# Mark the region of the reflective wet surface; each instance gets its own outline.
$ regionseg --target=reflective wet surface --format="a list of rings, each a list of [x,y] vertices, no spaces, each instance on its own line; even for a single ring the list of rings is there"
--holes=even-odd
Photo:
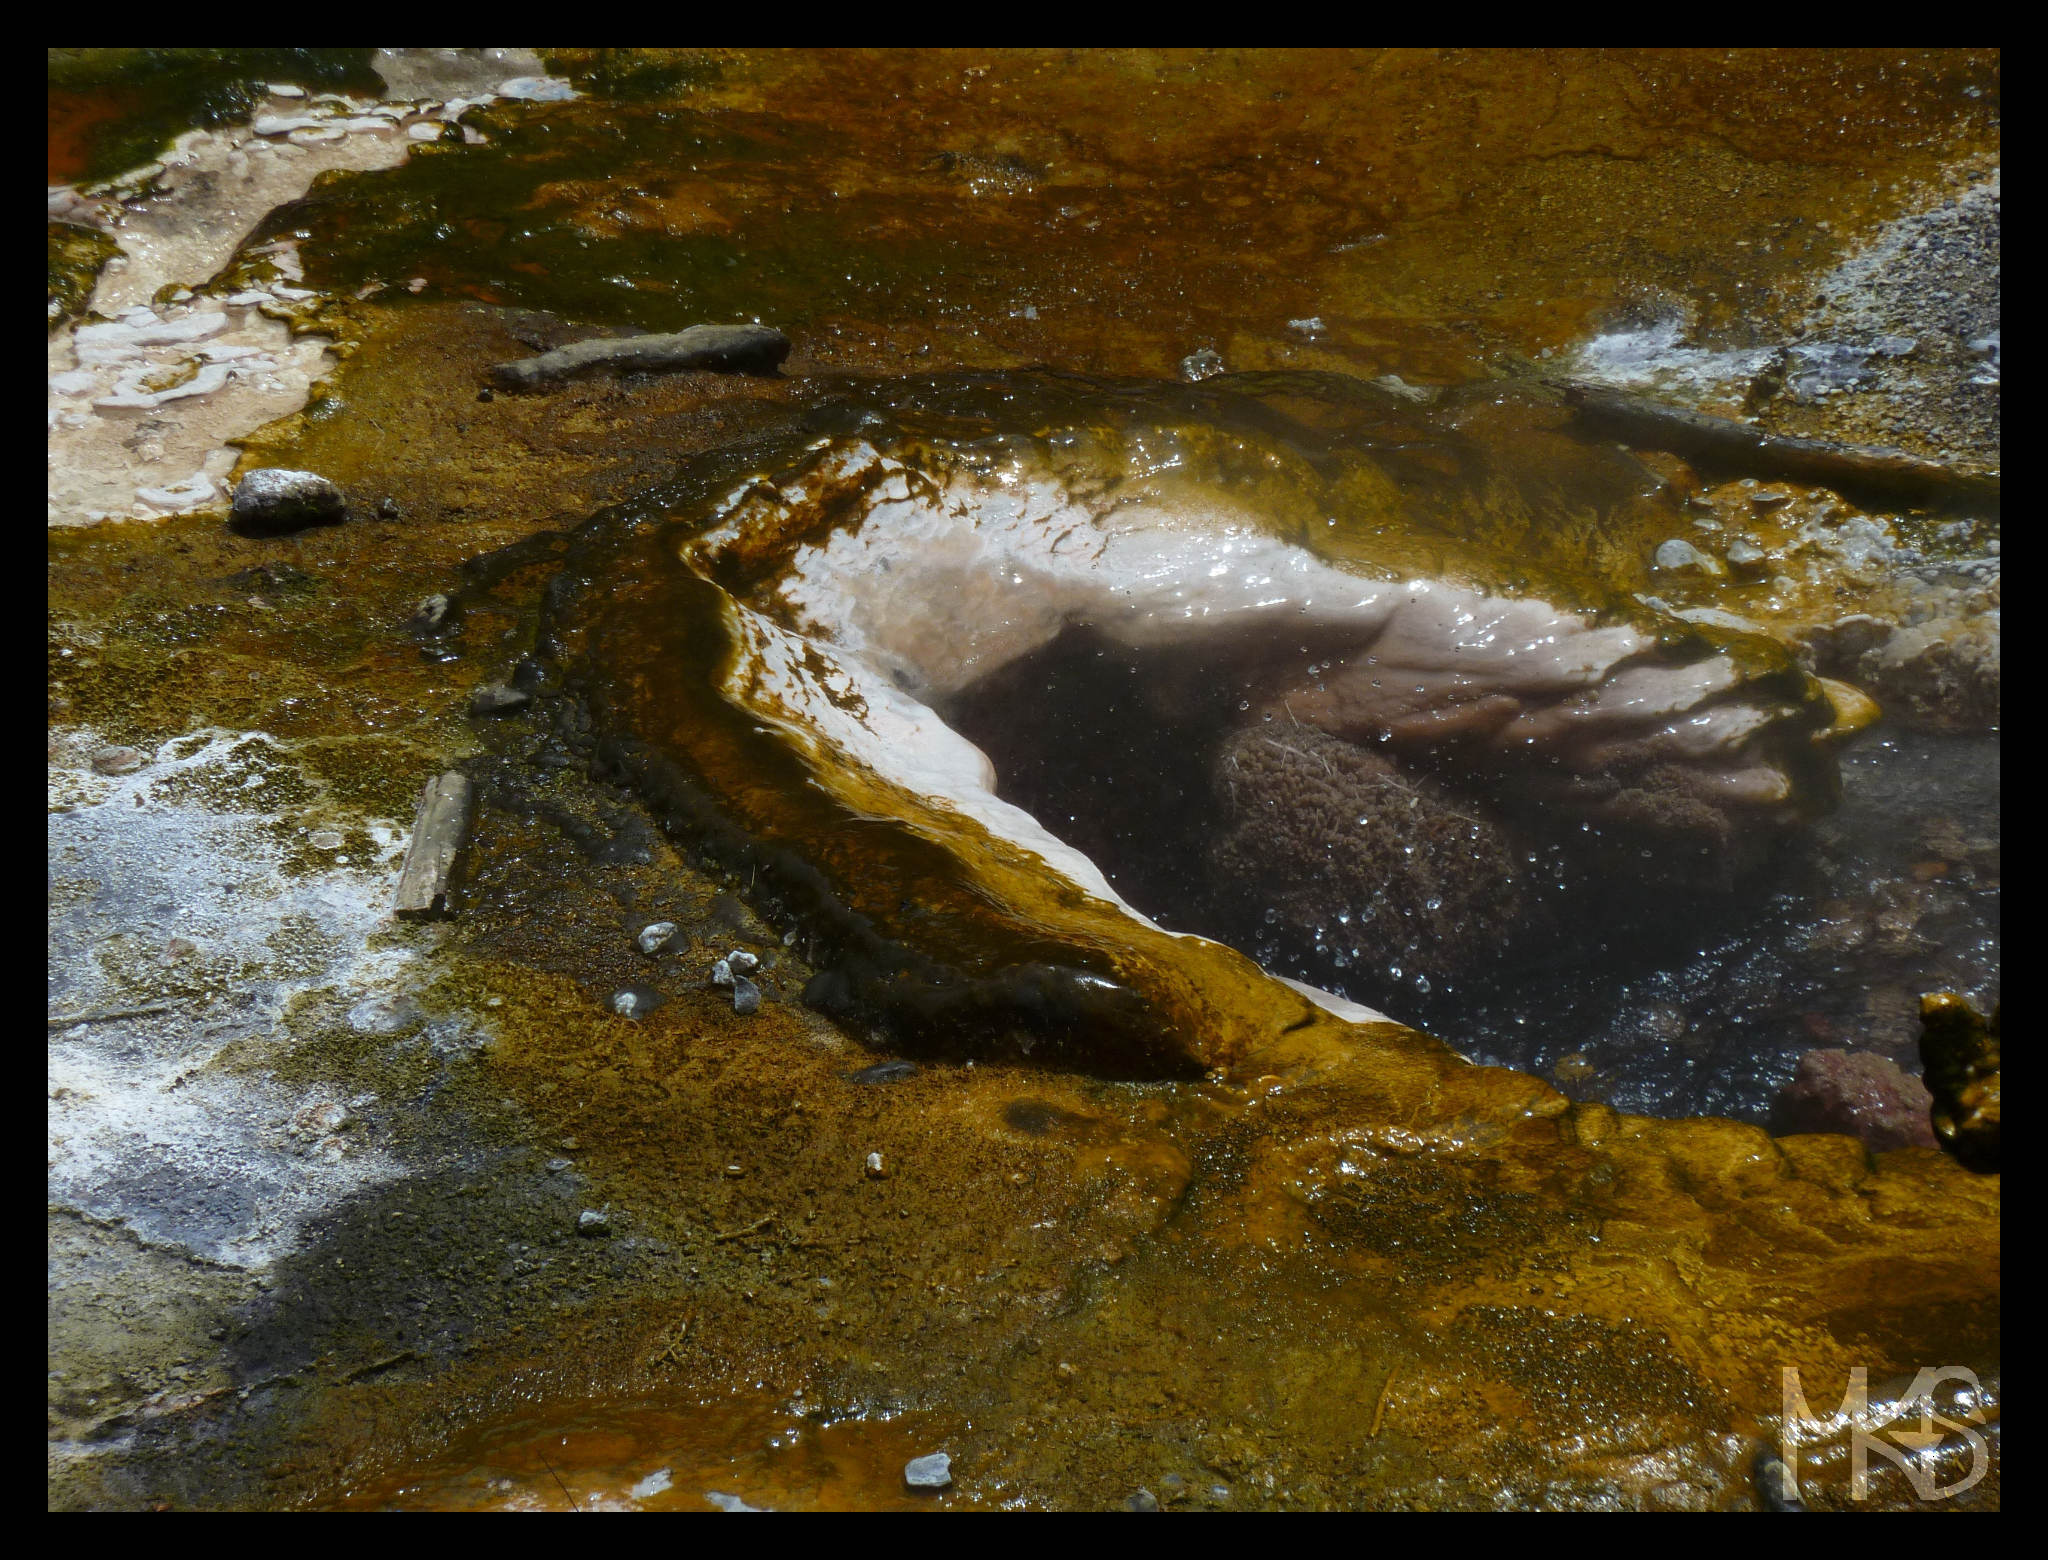
[[[206,507],[52,534],[52,1504],[504,1508],[1756,1508],[1794,1367],[1822,1416],[1860,1370],[1898,1401],[1923,1366],[1967,1366],[1991,1386],[1943,1415],[1996,1422],[1998,1183],[1939,1154],[1909,1099],[1876,1154],[1832,1116],[1787,1116],[1783,1086],[1823,1051],[1916,1087],[1919,996],[1998,997],[1997,54],[1965,51],[817,52],[555,50],[538,55],[53,62],[51,180],[92,178],[189,126],[266,113],[269,153],[209,142],[213,185],[377,136],[387,167],[332,173],[255,223],[225,268],[109,322],[151,349],[149,397],[236,370],[169,351],[225,308],[335,346],[311,401],[217,456],[331,477],[352,518],[292,537],[244,538]],[[1578,376],[1788,434],[1887,442],[1971,477],[1962,505],[1797,484],[1590,425],[1557,381]],[[492,366],[592,335],[744,318],[790,334],[782,376],[592,376],[528,395],[493,391]],[[53,418],[81,418],[94,492],[171,492],[208,395],[101,407],[63,328],[52,338]],[[78,317],[114,239],[175,231],[198,175],[52,194],[51,321]],[[403,924],[381,914],[421,784],[454,767],[478,799],[453,921]],[[1832,1441],[1809,1457],[1812,1504],[1942,1502],[1894,1469],[1859,1496]],[[736,950],[755,959],[753,1012],[711,975]],[[955,1483],[913,1494],[904,1463],[944,1449]]]

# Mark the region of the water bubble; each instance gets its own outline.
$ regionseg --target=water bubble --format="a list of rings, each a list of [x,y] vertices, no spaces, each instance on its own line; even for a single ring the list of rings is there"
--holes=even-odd
[[[1278,913],[1277,908],[1270,907],[1265,910],[1263,918],[1266,925],[1270,925],[1275,924],[1278,919]]]
[[[1402,976],[1402,969],[1398,966],[1394,966],[1389,969],[1390,978],[1399,980]]]
[[[1431,989],[1431,983],[1426,975],[1418,975],[1415,979],[1415,986],[1418,992],[1427,994]]]
[[[1250,700],[1240,700],[1238,707],[1240,711],[1248,711],[1250,707]]]
[[[1430,911],[1436,911],[1442,907],[1442,900],[1437,897],[1431,897],[1425,901],[1425,908]]]

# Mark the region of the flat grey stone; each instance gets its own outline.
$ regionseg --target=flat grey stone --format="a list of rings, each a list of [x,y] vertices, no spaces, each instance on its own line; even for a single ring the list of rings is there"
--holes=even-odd
[[[442,918],[450,914],[449,895],[468,829],[472,789],[467,776],[451,770],[429,782],[423,792],[399,883],[396,912],[402,919]]]
[[[942,1489],[951,1485],[950,1455],[943,1451],[914,1458],[907,1462],[904,1469],[905,1484],[914,1489]]]
[[[148,761],[148,756],[133,747],[111,746],[95,752],[91,762],[95,771],[103,775],[114,776],[126,775],[142,768]]]
[[[1696,569],[1709,573],[1721,573],[1718,563],[1689,542],[1682,539],[1674,538],[1661,543],[1656,550],[1654,560],[1657,568],[1673,571]]]
[[[503,683],[490,683],[477,689],[470,703],[470,713],[482,716],[510,714],[524,708],[531,703],[531,694]]]
[[[762,998],[759,988],[745,976],[734,975],[732,981],[734,994],[733,1005],[735,1013],[744,1016],[751,1016],[759,1010]]]
[[[237,485],[233,498],[230,524],[236,531],[252,535],[276,535],[292,533],[312,526],[339,523],[347,518],[346,501],[333,482],[315,473],[281,468],[260,468],[247,474]]]
[[[651,956],[670,946],[676,937],[678,929],[674,922],[660,921],[645,926],[636,937],[636,944],[642,953]]]
[[[608,1212],[603,1210],[585,1209],[579,1215],[577,1225],[577,1234],[587,1237],[597,1237],[609,1234],[611,1228]]]
[[[527,389],[604,368],[625,372],[670,372],[695,369],[773,374],[787,356],[791,343],[781,331],[762,326],[704,324],[672,334],[617,338],[596,338],[573,343],[535,357],[498,364],[490,371],[496,383],[507,389]]]

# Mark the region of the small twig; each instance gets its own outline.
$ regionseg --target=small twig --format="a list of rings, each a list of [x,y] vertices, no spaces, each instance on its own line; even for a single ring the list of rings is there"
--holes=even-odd
[[[712,1238],[713,1244],[741,1238],[757,1233],[775,1221],[776,1215],[771,1212],[746,1227],[715,1233]]]
[[[56,1015],[48,1017],[48,1027],[52,1029],[75,1027],[80,1025],[164,1014],[175,1010],[175,1004],[158,1004],[125,1009],[95,1011],[72,1015]]]
[[[567,1489],[559,1474],[554,1470],[544,1453],[539,1453],[540,1459],[568,1501],[571,1509],[575,1511],[582,1511],[581,1507]]]
[[[409,1349],[359,1367],[345,1374],[342,1381],[351,1383],[399,1364],[417,1358],[416,1352]]]
[[[1398,1372],[1398,1363],[1390,1371],[1380,1390],[1376,1404],[1368,1439],[1375,1439],[1380,1431],[1394,1380]]]

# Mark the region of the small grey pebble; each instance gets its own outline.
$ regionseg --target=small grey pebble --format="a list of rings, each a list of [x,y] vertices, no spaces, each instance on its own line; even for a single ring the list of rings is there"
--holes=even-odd
[[[559,1174],[571,1167],[573,1163],[570,1159],[562,1157],[555,1157],[546,1162],[546,1170],[552,1174]]]
[[[725,960],[730,970],[738,974],[751,974],[759,967],[760,961],[757,956],[747,950],[735,949],[728,953]]]
[[[577,1233],[582,1236],[593,1237],[610,1234],[610,1223],[608,1211],[585,1209],[579,1215],[577,1223]]]
[[[1694,568],[1710,573],[1720,572],[1718,564],[1688,541],[1675,538],[1662,542],[1655,551],[1654,562],[1658,568],[1673,571]]]
[[[744,976],[734,976],[732,981],[734,994],[733,1007],[736,1014],[743,1016],[751,1016],[759,1010],[762,999],[760,989]]]
[[[110,746],[95,753],[91,761],[94,770],[104,775],[113,776],[125,775],[140,770],[148,761],[147,756],[136,748],[123,746]]]
[[[380,500],[376,511],[379,518],[387,521],[400,519],[402,515],[402,510],[394,498],[387,496]]]
[[[512,713],[525,707],[531,702],[531,694],[500,682],[483,685],[473,695],[469,708],[472,715],[496,715]]]
[[[1768,560],[1768,554],[1760,547],[1744,538],[1739,537],[1729,543],[1725,555],[1731,566],[1745,569],[1763,566]]]
[[[905,1484],[914,1489],[942,1489],[951,1485],[950,1455],[944,1451],[910,1459],[904,1467]]]
[[[1141,1488],[1126,1500],[1124,1504],[1126,1510],[1136,1512],[1156,1512],[1161,1509],[1158,1500],[1149,1490]]]
[[[412,620],[412,625],[417,631],[430,632],[439,628],[447,619],[451,605],[450,598],[444,594],[435,594],[424,599],[419,605]]]
[[[647,925],[639,932],[636,941],[641,952],[651,956],[668,947],[676,935],[678,929],[673,922],[661,921]]]
[[[720,959],[713,964],[710,977],[713,984],[719,986],[729,986],[733,984],[734,976],[728,960]]]
[[[611,1003],[614,1012],[630,1019],[639,1019],[651,1013],[663,1004],[665,1000],[660,993],[643,986],[633,986],[614,993]]]

